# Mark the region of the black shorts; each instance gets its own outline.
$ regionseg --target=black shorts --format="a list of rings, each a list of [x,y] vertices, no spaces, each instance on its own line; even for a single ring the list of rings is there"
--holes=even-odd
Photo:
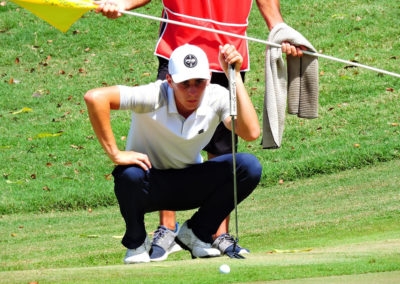
[[[214,155],[220,155],[225,154],[232,153],[232,135],[230,130],[226,128],[222,121],[218,126],[212,138],[209,143],[203,150]],[[160,80],[165,80],[168,73],[168,60],[158,56],[159,64],[157,79]],[[230,87],[229,86],[229,82],[225,74],[217,72],[212,72],[211,83],[220,85],[226,88]],[[237,146],[238,140],[237,135],[235,135],[235,150],[237,150]],[[245,76],[245,72],[241,72],[241,76],[244,82]]]

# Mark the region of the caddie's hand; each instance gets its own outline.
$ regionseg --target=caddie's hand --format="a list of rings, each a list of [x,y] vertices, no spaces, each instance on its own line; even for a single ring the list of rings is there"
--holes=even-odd
[[[229,44],[225,44],[224,46],[220,45],[219,48],[219,61],[222,68],[227,76],[228,76],[228,65],[231,64],[235,63],[235,71],[240,73],[240,69],[243,62],[243,58],[241,54],[236,50],[235,46]]]
[[[152,167],[151,163],[147,155],[142,153],[131,151],[119,151],[112,159],[113,162],[119,165],[137,165],[139,166],[146,171],[150,168]]]
[[[282,42],[281,46],[282,52],[288,54],[286,55],[296,56],[300,57],[303,56],[302,50],[307,50],[307,48],[303,46],[297,46],[290,44],[292,43],[286,42]]]
[[[123,11],[125,10],[125,6],[124,1],[116,0],[106,0],[98,3],[99,5],[95,10],[96,13],[101,13],[105,16],[111,19],[114,19],[119,17],[123,15],[118,11]]]

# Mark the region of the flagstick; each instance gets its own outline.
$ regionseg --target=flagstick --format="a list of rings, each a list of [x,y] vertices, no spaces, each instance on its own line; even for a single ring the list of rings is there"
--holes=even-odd
[[[281,45],[272,42],[250,37],[227,32],[213,29],[196,25],[181,22],[168,19],[165,19],[148,15],[138,13],[130,11],[119,11],[120,13],[139,17],[158,21],[173,24],[187,27],[202,30],[216,33],[230,36],[247,40],[264,44],[271,47],[281,48]],[[301,51],[305,54],[312,56],[324,58],[334,61],[340,62],[349,65],[366,69],[380,73],[400,78],[400,74],[399,74],[381,69],[362,64],[322,54],[316,52],[308,51]],[[97,4],[99,2],[94,2]]]

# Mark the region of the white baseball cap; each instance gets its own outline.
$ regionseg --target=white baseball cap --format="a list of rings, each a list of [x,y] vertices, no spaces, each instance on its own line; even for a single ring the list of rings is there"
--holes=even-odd
[[[168,70],[172,78],[175,83],[179,83],[191,79],[210,79],[210,75],[209,64],[207,56],[204,51],[200,48],[196,46],[188,44],[186,44],[175,49],[172,53],[169,60]]]

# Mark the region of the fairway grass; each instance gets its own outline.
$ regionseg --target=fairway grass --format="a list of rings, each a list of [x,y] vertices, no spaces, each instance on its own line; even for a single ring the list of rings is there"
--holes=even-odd
[[[172,255],[165,262],[135,265],[121,265],[125,250],[119,242],[124,230],[123,222],[117,207],[102,208],[86,211],[57,212],[37,214],[30,213],[6,215],[1,216],[0,250],[2,251],[0,265],[0,283],[26,283],[33,280],[42,283],[96,283],[100,282],[119,283],[224,283],[264,281],[360,274],[400,270],[400,197],[399,193],[400,177],[395,169],[400,167],[400,161],[396,160],[365,168],[346,171],[336,174],[320,176],[267,188],[259,187],[249,199],[239,206],[239,221],[240,243],[252,251],[246,260],[233,260],[226,257],[191,260],[188,252],[183,251]],[[146,214],[146,225],[149,233],[157,227],[158,214]],[[223,262],[231,266],[231,274],[221,275],[217,270]],[[194,212],[178,212],[177,218],[181,223]]]

